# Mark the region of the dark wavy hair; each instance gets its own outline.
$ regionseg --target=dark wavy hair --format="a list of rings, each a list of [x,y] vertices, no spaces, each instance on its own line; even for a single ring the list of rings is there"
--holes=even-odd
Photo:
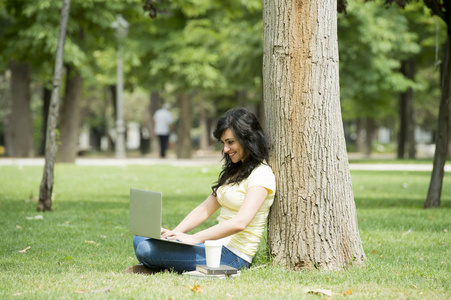
[[[222,152],[224,164],[218,180],[212,187],[213,195],[216,196],[216,192],[219,187],[225,184],[238,183],[247,178],[254,169],[259,165],[263,163],[267,163],[269,156],[269,146],[261,126],[254,114],[244,108],[234,108],[227,111],[219,120],[213,134],[216,139],[220,141],[223,134],[227,129],[231,130],[236,138],[243,147],[247,157],[243,162],[233,163],[228,154]]]

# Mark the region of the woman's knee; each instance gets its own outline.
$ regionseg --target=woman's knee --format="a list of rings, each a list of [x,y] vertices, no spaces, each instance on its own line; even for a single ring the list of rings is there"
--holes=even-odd
[[[134,236],[133,243],[134,250],[136,251],[138,245],[142,242],[146,240],[147,238],[140,236]]]
[[[135,248],[135,254],[137,258],[141,263],[151,256],[151,246],[149,242],[145,240],[138,243]]]

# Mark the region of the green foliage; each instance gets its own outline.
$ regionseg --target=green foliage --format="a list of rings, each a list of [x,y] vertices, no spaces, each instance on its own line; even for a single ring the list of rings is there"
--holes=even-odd
[[[262,72],[263,50],[262,40],[263,24],[261,17],[261,9],[254,12],[250,12],[240,18],[230,19],[225,19],[220,31],[224,37],[220,50],[222,58],[221,67],[228,76],[230,84],[237,90],[248,90],[246,91],[260,90],[262,85]]]
[[[198,1],[173,1],[159,4],[158,8],[168,10],[167,14],[157,14],[156,19],[148,19],[147,24],[141,22],[131,33],[131,39],[138,41],[138,36],[142,37],[142,33],[146,33],[147,39],[139,39],[138,45],[142,49],[137,52],[141,64],[132,67],[131,73],[138,74],[139,82],[153,90],[160,92],[165,89],[171,93],[195,91],[198,96],[208,100],[234,95],[237,90],[243,90],[250,91],[250,97],[260,93],[261,88],[262,36],[261,13],[261,1],[231,1],[226,4],[219,1],[196,0]]]
[[[345,119],[353,119],[357,117],[369,117],[374,118],[393,113],[393,104],[398,94],[414,84],[403,76],[399,70],[401,61],[420,52],[417,34],[409,31],[407,18],[399,13],[399,9],[392,7],[386,8],[377,3],[357,0],[348,2],[347,14],[339,16],[338,28],[339,36],[341,96],[343,109],[343,115]]]
[[[437,119],[438,109],[441,93],[439,86],[440,86],[440,75],[438,70],[431,65],[429,67],[425,67],[419,70],[416,78],[418,82],[422,84],[423,88],[416,91],[415,103],[416,109],[416,122],[427,130],[434,131],[437,129]]]
[[[156,20],[154,22],[162,22],[159,28],[163,28],[163,32],[159,31],[157,36],[152,39],[153,43],[150,47],[152,59],[150,62],[148,75],[162,86],[169,84],[173,86],[175,90],[193,90],[197,89],[206,90],[216,88],[220,88],[225,85],[225,80],[220,72],[215,66],[220,58],[214,50],[214,46],[218,43],[217,33],[211,29],[211,21],[207,19],[198,19],[190,20],[180,14],[175,14],[164,19]],[[166,32],[166,26],[174,26],[172,31]],[[171,19],[176,17],[178,20]]]
[[[0,32],[2,38],[0,42],[1,54],[4,61],[14,59],[30,63],[34,68],[43,72],[42,76],[47,77],[44,82],[50,78],[53,71],[54,54],[56,50],[59,27],[59,12],[61,8],[61,1],[43,0],[26,1],[22,0],[4,0],[4,6],[0,8],[0,20],[7,24]],[[85,78],[92,78],[97,63],[92,53],[109,48],[113,48],[116,44],[115,30],[111,26],[115,19],[117,14],[121,13],[129,17],[133,17],[142,13],[139,0],[109,1],[87,0],[71,0],[70,17],[68,23],[64,60],[65,64],[70,64],[80,69]]]
[[[180,91],[191,92],[199,99],[219,104],[221,110],[237,104],[237,94],[241,105],[261,101],[262,36],[261,1],[232,0],[227,2],[204,0],[187,0],[154,2],[160,11],[155,19],[150,19],[142,9],[143,0],[112,1],[90,0],[72,0],[65,47],[65,63],[80,70],[84,80],[85,96],[100,103],[86,105],[91,109],[83,116],[89,116],[89,123],[100,123],[104,113],[97,109],[104,107],[103,85],[114,85],[116,81],[116,70],[118,42],[115,31],[111,26],[119,12],[129,23],[128,37],[122,41],[125,88],[130,91],[139,88],[161,92],[168,99],[174,98]],[[0,6],[0,24],[5,24],[0,30],[0,68],[6,68],[10,59],[29,62],[33,67],[34,80],[46,85],[52,79],[54,55],[57,43],[60,1],[38,0],[26,1],[4,0]],[[133,103],[125,100],[125,106]],[[208,111],[216,111],[214,107]],[[94,98],[92,94],[100,95]]]
[[[427,130],[434,131],[437,127],[437,119],[439,103],[441,93],[440,86],[440,68],[443,62],[443,51],[446,40],[446,24],[439,18],[430,14],[430,10],[422,3],[413,1],[403,9],[399,11],[409,20],[410,30],[417,33],[422,50],[416,57],[416,67],[417,71],[415,75],[416,86],[415,91],[415,107],[416,123]]]
[[[451,272],[449,259],[451,246],[449,214],[451,203],[451,177],[445,177],[441,209],[422,210],[423,199],[427,191],[430,176],[428,172],[380,172],[352,171],[353,185],[361,237],[368,260],[363,268],[354,266],[344,271],[330,272],[306,271],[296,272],[272,266],[264,252],[265,245],[261,245],[253,269],[243,271],[240,277],[232,280],[201,280],[170,273],[163,273],[152,276],[126,275],[121,272],[136,261],[132,246],[132,237],[128,231],[128,203],[130,187],[160,190],[164,195],[163,214],[164,226],[173,227],[193,208],[208,195],[210,184],[216,180],[220,167],[174,167],[168,166],[84,167],[61,164],[55,167],[54,211],[43,214],[43,219],[36,219],[36,202],[43,167],[0,167],[0,223],[2,227],[0,251],[0,298],[5,299],[17,298],[52,299],[88,297],[98,299],[140,298],[163,299],[178,298],[237,299],[319,299],[318,295],[307,293],[317,289],[326,289],[334,293],[334,298],[340,298],[347,289],[352,291],[352,297],[359,299],[448,299],[451,294],[449,279]],[[197,294],[189,287],[202,286],[203,294]],[[207,225],[216,223],[213,217]],[[24,253],[18,252],[31,247]]]
[[[416,119],[416,124],[427,130],[435,130],[436,124],[438,103],[440,96],[440,87],[439,72],[442,56],[442,48],[446,40],[446,25],[437,17],[432,17],[429,8],[420,1],[411,1],[402,9],[395,5],[385,5],[386,1],[372,1],[364,3],[360,1],[349,1],[349,13],[339,16],[340,73],[342,106],[344,119],[353,119],[357,117],[369,117],[375,119],[377,123],[387,125],[387,120],[393,120],[398,110],[398,95],[409,87],[414,89],[414,104]],[[413,81],[406,80],[399,71],[400,63],[412,57],[415,61],[415,77]]]
[[[221,111],[233,106],[257,103],[262,100],[262,2],[257,0],[234,0],[225,2],[217,0],[197,0],[153,1],[159,10],[155,19],[149,18],[142,8],[144,0],[107,1],[103,0],[72,0],[65,51],[65,62],[79,69],[83,73],[86,101],[99,103],[86,105],[90,123],[97,124],[104,123],[104,113],[108,106],[103,85],[115,85],[118,41],[115,30],[111,26],[117,14],[121,14],[130,24],[127,38],[122,41],[125,88],[131,92],[136,89],[159,91],[169,102],[180,92],[191,92],[195,102],[209,101],[210,112]],[[410,87],[415,88],[418,121],[426,128],[433,128],[436,116],[436,101],[439,91],[438,80],[438,66],[434,66],[435,60],[435,18],[431,18],[428,8],[421,2],[413,1],[402,10],[395,6],[386,7],[383,1],[348,0],[347,14],[339,14],[340,81],[343,116],[347,121],[358,117],[369,117],[378,119],[379,123],[394,119],[397,109],[397,95]],[[44,84],[51,81],[58,32],[60,1],[44,0],[2,0],[0,4],[0,70],[5,70],[9,61],[14,59],[31,63],[34,75],[33,80]],[[414,81],[407,80],[399,71],[401,61],[413,56],[417,57],[418,69],[417,75]],[[437,44],[442,44],[445,39],[445,27],[440,19]],[[137,104],[127,110],[136,112],[142,109],[141,102],[124,100],[125,105]]]

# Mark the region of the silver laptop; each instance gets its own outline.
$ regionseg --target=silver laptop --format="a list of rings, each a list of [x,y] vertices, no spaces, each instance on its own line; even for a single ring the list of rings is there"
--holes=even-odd
[[[185,243],[179,241],[164,239],[161,238],[162,217],[162,193],[160,192],[142,190],[131,188],[130,191],[130,200],[129,223],[129,232],[135,235],[147,237],[164,241],[185,244]]]

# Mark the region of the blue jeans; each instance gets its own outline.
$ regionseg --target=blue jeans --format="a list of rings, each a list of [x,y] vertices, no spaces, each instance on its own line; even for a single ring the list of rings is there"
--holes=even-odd
[[[206,265],[205,248],[203,243],[195,245],[189,245],[167,242],[139,236],[135,236],[133,242],[135,253],[137,258],[140,263],[153,270],[159,271],[165,269],[177,271],[177,272],[192,271],[196,269],[196,265]],[[250,264],[223,246],[222,248],[221,265],[228,265],[238,269],[249,268]]]
[[[162,158],[166,157],[166,152],[168,144],[169,139],[169,135],[158,135],[160,143],[160,155]]]

